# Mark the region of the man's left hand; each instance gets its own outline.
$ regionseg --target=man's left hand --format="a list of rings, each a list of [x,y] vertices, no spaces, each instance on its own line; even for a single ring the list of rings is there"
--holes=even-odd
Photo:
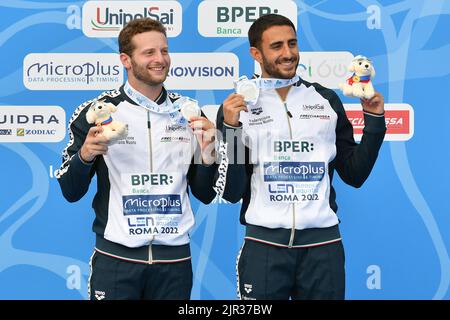
[[[368,99],[362,98],[360,99],[363,110],[372,113],[381,115],[384,114],[384,99],[382,95],[378,92],[376,92],[374,96],[372,98]]]

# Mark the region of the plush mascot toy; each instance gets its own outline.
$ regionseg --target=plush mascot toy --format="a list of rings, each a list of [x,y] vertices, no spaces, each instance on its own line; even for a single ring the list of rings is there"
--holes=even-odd
[[[369,99],[373,97],[375,93],[373,85],[371,80],[375,75],[375,71],[371,60],[364,56],[359,55],[354,58],[349,66],[348,70],[353,73],[351,77],[347,79],[346,83],[341,83],[339,86],[345,96],[354,97],[364,98]]]
[[[112,113],[117,111],[117,107],[111,103],[100,100],[97,101],[91,106],[86,114],[86,119],[88,123],[103,127],[102,135],[103,135],[110,141],[109,144],[111,145],[115,143],[119,140],[125,139],[128,134],[127,126],[121,122],[112,119],[111,114]]]

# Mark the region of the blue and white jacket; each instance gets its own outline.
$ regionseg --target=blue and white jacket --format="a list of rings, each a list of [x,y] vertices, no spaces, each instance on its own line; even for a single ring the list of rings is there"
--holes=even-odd
[[[173,125],[168,114],[154,113],[140,106],[129,98],[122,87],[118,90],[108,91],[78,107],[70,120],[68,129],[70,140],[63,152],[63,163],[57,174],[64,197],[71,202],[80,200],[87,192],[93,176],[97,175],[97,192],[92,203],[96,215],[93,225],[93,231],[97,234],[96,251],[130,261],[146,263],[169,262],[180,261],[190,258],[189,243],[189,232],[194,224],[194,216],[190,205],[188,187],[194,196],[204,203],[208,203],[216,196],[212,186],[216,169],[214,165],[208,167],[201,165],[201,157],[197,141],[191,129],[184,126]],[[86,163],[81,160],[79,151],[92,124],[87,123],[86,113],[93,102],[101,99],[114,104],[117,108],[112,118],[128,125],[128,137],[109,147],[107,154],[103,156],[97,156],[93,163]],[[166,99],[177,100],[181,96],[167,92],[164,88],[161,94],[155,101],[159,104],[164,103]],[[194,163],[194,155],[198,161]]]
[[[344,182],[355,187],[360,187],[368,177],[374,165],[386,131],[384,115],[378,115],[364,112],[365,126],[361,143],[356,145],[353,136],[353,128],[346,115],[342,104],[335,92],[318,84],[301,80],[290,88],[286,100],[282,101],[275,89],[261,89],[257,102],[253,105],[248,105],[248,112],[241,111],[240,116],[241,127],[234,128],[224,124],[223,107],[219,109],[217,117],[217,127],[222,133],[223,137],[219,152],[222,158],[215,184],[215,189],[223,198],[232,202],[243,200],[240,219],[241,223],[246,225],[246,239],[253,240],[284,247],[304,247],[325,244],[341,240],[338,225],[336,194],[332,184],[333,175],[336,170]]]

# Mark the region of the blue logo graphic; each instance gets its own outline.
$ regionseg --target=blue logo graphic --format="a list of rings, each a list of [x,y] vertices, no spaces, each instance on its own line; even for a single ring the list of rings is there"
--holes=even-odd
[[[131,195],[122,197],[123,201],[123,211],[125,216],[130,215],[155,214],[181,214],[182,212],[180,195],[169,194],[171,195]]]
[[[192,66],[185,67],[179,66],[175,66],[170,69],[168,76],[181,77],[235,77],[235,68],[232,66],[200,66],[190,67]]]
[[[106,65],[99,61],[87,62],[83,64],[59,64],[52,61],[49,63],[43,63],[37,62],[27,68],[27,77],[31,78],[35,77],[52,76],[59,77],[63,76],[67,77],[76,76],[82,76],[88,85],[90,83],[93,76],[119,76],[122,66],[118,65]],[[75,79],[66,79],[68,80],[75,81]]]
[[[281,181],[301,182],[312,181],[321,181],[326,171],[324,162],[264,162],[264,181],[268,182]]]

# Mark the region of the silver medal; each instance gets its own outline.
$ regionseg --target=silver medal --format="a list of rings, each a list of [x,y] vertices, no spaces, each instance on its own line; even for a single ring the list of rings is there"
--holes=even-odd
[[[248,81],[243,81],[238,83],[236,89],[237,93],[244,96],[244,100],[247,101],[252,101],[257,100],[258,96],[259,90],[257,86],[254,82],[247,80]]]
[[[250,80],[245,76],[239,77],[237,81],[234,81],[234,85],[236,93],[240,94],[244,97],[244,101],[249,104],[256,104],[259,96],[260,90],[276,89],[288,86],[293,84],[299,81],[300,77],[296,74],[293,78],[289,79],[263,78],[258,78]]]
[[[183,117],[188,121],[190,121],[192,117],[197,117],[201,116],[201,110],[196,100],[189,99],[184,100],[181,105],[180,111]]]

